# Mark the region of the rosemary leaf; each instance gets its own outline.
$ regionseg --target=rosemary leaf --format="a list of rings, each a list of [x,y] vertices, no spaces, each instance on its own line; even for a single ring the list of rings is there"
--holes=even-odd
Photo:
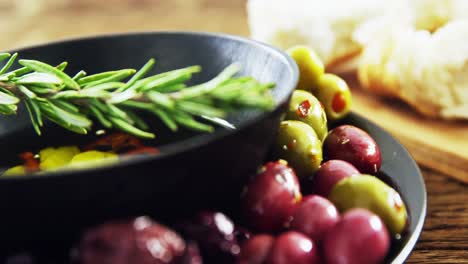
[[[63,83],[63,81],[54,75],[46,73],[42,73],[34,72],[36,73],[31,73],[23,76],[19,78],[15,81],[17,84],[48,84],[59,85]]]
[[[109,120],[105,118],[103,114],[99,109],[92,105],[89,105],[89,109],[95,118],[106,128],[112,128],[112,124]]]
[[[163,73],[150,77],[143,79],[136,83],[136,89],[140,91],[147,91],[153,89],[157,89],[163,86],[170,85],[178,84],[186,81],[190,79],[193,73],[201,72],[201,66],[191,66],[188,67]]]
[[[235,102],[239,105],[243,106],[244,107],[254,107],[267,110],[272,108],[274,106],[274,102],[272,98],[268,98],[256,96],[250,96],[247,94],[243,94],[243,96],[239,97]]]
[[[47,95],[48,94],[52,94],[56,92],[55,86],[54,88],[39,86],[41,85],[36,85],[32,86],[30,85],[28,89],[37,94]]]
[[[9,59],[6,64],[1,68],[3,69],[0,69],[0,75],[6,72],[12,65],[16,59],[18,55],[18,53],[14,53]]]
[[[119,88],[125,85],[125,83],[119,82],[107,82],[109,83],[104,83],[99,85],[87,87],[88,88],[82,89],[85,90],[97,91],[106,90],[111,90]]]
[[[90,105],[92,105],[98,109],[103,113],[108,114],[109,110],[108,106],[97,99],[96,98],[92,98],[91,100],[90,98]]]
[[[142,110],[146,110],[151,111],[154,107],[154,105],[150,103],[141,102],[135,101],[130,101],[126,101],[118,104],[120,105],[129,107]]]
[[[172,131],[176,131],[178,130],[178,126],[177,124],[170,116],[167,112],[161,109],[155,108],[154,108],[149,111],[151,112],[160,118],[167,127]]]
[[[159,108],[156,108],[153,104],[141,102],[133,101],[127,101],[120,104],[119,105],[125,106],[131,108],[142,110],[149,112],[159,117],[168,128],[173,131],[177,131],[178,127],[175,121],[170,117],[168,113],[163,110]]]
[[[236,64],[232,64],[225,69],[217,76],[211,80],[203,84],[191,87],[172,94],[172,97],[176,99],[187,99],[199,96],[208,93],[213,90],[219,85],[228,80],[239,71],[239,66]]]
[[[202,97],[198,97],[190,99],[191,102],[193,102],[206,105],[215,105],[215,101],[214,99],[207,96],[200,96]],[[220,109],[222,109],[224,110],[221,106]]]
[[[152,58],[137,72],[132,77],[125,85],[117,90],[117,92],[122,92],[124,91],[133,85],[145,75],[152,69],[155,63],[155,60]]]
[[[40,126],[37,120],[37,118],[35,115],[35,111],[34,113],[33,106],[30,104],[30,100],[25,100],[24,103],[28,112],[32,124],[34,129],[38,135],[42,135],[41,134]]]
[[[20,99],[16,97],[7,93],[1,92],[0,93],[0,105],[6,105],[15,104],[19,103]]]
[[[82,78],[77,81],[81,86],[83,86],[89,83],[97,81],[103,79],[107,78],[116,74],[120,72],[121,71],[126,71],[124,70],[120,70],[118,71],[109,71],[95,74],[86,76]],[[128,70],[127,68],[126,70]]]
[[[126,113],[118,107],[111,104],[107,104],[109,111],[108,113],[113,116],[120,118],[124,120],[130,121]],[[131,123],[133,123],[132,121]]]
[[[82,70],[80,71],[71,78],[76,81],[77,81],[84,77],[84,75],[85,77],[87,73],[84,71]]]
[[[102,90],[92,91],[94,90],[84,90],[76,91],[66,90],[68,91],[63,91],[56,94],[51,98],[58,99],[72,99],[93,98],[108,98],[110,95],[110,93],[106,91]]]
[[[19,91],[27,97],[31,99],[35,99],[38,98],[36,94],[28,89],[26,86],[22,85],[18,85],[17,87]]]
[[[14,93],[7,89],[0,87],[0,91],[9,95],[14,96],[15,96]]]
[[[43,125],[42,114],[39,106],[37,102],[33,100],[28,100],[32,109],[34,112],[37,119],[37,123],[42,127]]]
[[[10,74],[14,75],[15,77],[19,77],[23,75],[34,71],[26,67],[21,67],[23,68],[20,68],[9,73]]]
[[[118,92],[113,94],[107,101],[107,103],[113,104],[117,104],[122,102],[127,101],[137,96],[138,94],[139,93],[135,90],[137,89],[127,89],[122,92]]]
[[[56,69],[63,72],[66,68],[68,66],[68,62],[65,61],[61,63],[55,67]]]
[[[149,125],[141,118],[135,113],[133,111],[126,109],[125,111],[129,119],[133,120],[133,121],[136,127],[143,130],[147,130],[149,129]]]
[[[138,89],[140,91],[145,92],[143,91],[148,91],[153,89],[157,89],[163,86],[169,86],[177,84],[182,83],[190,79],[193,73],[187,70],[183,70],[185,71],[176,72],[164,76],[147,83]]]
[[[65,73],[50,65],[39,61],[33,60],[26,60],[22,59],[24,60],[19,60],[19,63],[23,66],[37,72],[48,73],[54,75],[63,81],[63,82],[66,86],[76,90],[80,89],[80,88],[79,84],[75,82],[72,78]]]
[[[216,117],[220,118],[224,117],[226,113],[225,112],[221,110],[208,105],[198,103],[189,101],[181,101],[177,102],[177,108],[193,115],[202,116]]]
[[[50,102],[49,103],[49,104],[52,110],[56,113],[57,113],[58,117],[65,122],[66,122],[67,125],[85,128],[85,129],[89,128],[92,124],[92,121],[90,120],[84,115],[77,113],[72,113],[61,108]]]
[[[108,76],[108,77],[93,81],[94,82],[89,82],[85,84],[84,83],[84,88],[95,86],[106,83],[111,82],[117,82],[127,78],[135,73],[135,70],[131,69],[127,70],[122,70],[118,72],[115,74]]]
[[[12,74],[3,74],[5,75],[0,75],[0,82],[5,82],[10,80],[15,76]]]
[[[15,106],[17,105],[0,105],[0,114],[7,115],[12,115],[16,114],[17,107]]]
[[[155,138],[155,134],[147,132],[139,129],[129,124],[128,123],[128,122],[118,118],[114,117],[110,116],[112,117],[109,117],[110,121],[115,125],[115,127],[123,131],[141,138],[151,139]]]
[[[230,83],[219,87],[215,89],[211,95],[215,98],[222,100],[231,100],[237,98],[242,92],[246,87],[245,83]]]
[[[57,124],[73,132],[80,134],[87,134],[87,129],[83,127],[75,126],[71,124],[64,122],[58,114],[50,110],[46,110],[46,108],[44,108],[43,112],[48,119]]]
[[[67,111],[74,113],[79,113],[80,111],[80,109],[76,106],[71,103],[68,102],[64,100],[53,100],[52,103],[61,108]]]
[[[170,85],[159,87],[153,90],[162,93],[169,93],[179,91],[187,87],[186,85],[182,83],[177,83],[179,84],[171,85]]]
[[[11,54],[9,53],[0,53],[0,62],[5,60],[9,58],[10,58]]]
[[[177,111],[173,111],[175,112],[171,112],[173,117],[176,122],[185,127],[196,131],[205,132],[212,132],[214,131],[214,127],[201,123],[197,121],[192,117],[190,115],[183,112]]]
[[[86,128],[78,126],[73,125],[63,120],[59,113],[55,112],[52,108],[50,104],[42,102],[38,104],[40,110],[46,118],[60,126],[69,130],[76,133],[85,135],[89,132]]]
[[[164,94],[153,91],[146,93],[146,97],[150,100],[156,104],[169,109],[174,109],[175,104],[173,100],[168,96]]]

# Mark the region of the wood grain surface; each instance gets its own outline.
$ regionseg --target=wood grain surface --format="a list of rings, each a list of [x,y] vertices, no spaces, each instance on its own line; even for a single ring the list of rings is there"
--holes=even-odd
[[[4,50],[66,38],[106,33],[153,30],[190,30],[220,32],[249,36],[245,10],[245,0],[129,0],[125,1],[113,0],[102,1],[90,0],[24,0],[20,1],[0,0],[0,33],[2,37],[0,44],[0,50]],[[376,121],[400,139],[418,160],[428,189],[428,208],[427,217],[422,235],[407,263],[468,263],[468,186],[450,178],[461,178],[468,173],[468,162],[457,162],[454,156],[434,153],[434,149],[423,147],[427,145],[404,140],[403,131],[413,129],[412,122],[420,118],[404,106],[396,102],[370,97],[358,90],[355,91],[356,103],[353,110],[361,113],[370,119]],[[387,111],[377,117],[370,115],[378,109],[373,101],[378,101],[378,107],[385,104],[398,111]],[[405,115],[411,117],[392,130],[390,121]],[[434,129],[450,129],[450,125],[431,121]],[[457,137],[466,139],[466,134],[462,131]],[[431,140],[422,134],[420,140]],[[444,173],[438,172],[432,168],[436,168]]]

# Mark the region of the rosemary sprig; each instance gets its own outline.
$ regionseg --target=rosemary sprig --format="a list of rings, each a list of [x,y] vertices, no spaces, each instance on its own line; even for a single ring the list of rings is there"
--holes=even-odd
[[[174,132],[181,126],[197,131],[210,132],[215,129],[211,124],[233,128],[224,118],[230,112],[241,109],[255,109],[268,110],[272,108],[274,103],[270,91],[272,84],[263,84],[250,77],[236,77],[240,67],[236,64],[230,65],[217,76],[208,82],[192,86],[187,84],[193,75],[201,71],[201,66],[193,66],[148,76],[156,61],[151,58],[140,70],[126,69],[104,72],[88,75],[83,70],[78,72],[72,77],[65,72],[67,61],[55,66],[40,61],[19,59],[18,63],[24,67],[10,71],[19,54],[0,53],[0,93],[0,115],[16,114],[18,105],[22,102],[27,110],[34,128],[39,136],[44,125],[43,119],[47,119],[71,131],[82,134],[88,133],[95,122],[108,129],[117,129],[142,138],[155,138],[154,133],[150,132],[147,122],[140,117],[139,113],[146,112],[158,118]]]

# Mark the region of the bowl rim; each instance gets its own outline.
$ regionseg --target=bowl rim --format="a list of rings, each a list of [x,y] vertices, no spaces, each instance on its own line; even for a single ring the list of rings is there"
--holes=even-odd
[[[275,102],[275,106],[272,110],[262,112],[238,124],[235,129],[216,130],[210,134],[205,134],[193,137],[169,145],[172,147],[165,151],[156,155],[138,155],[129,157],[121,158],[118,163],[104,164],[100,166],[87,168],[81,168],[77,170],[67,169],[41,173],[40,178],[33,174],[27,174],[20,177],[0,177],[0,182],[32,181],[58,177],[71,177],[87,173],[91,171],[96,172],[104,172],[111,168],[116,169],[127,166],[149,162],[155,160],[167,158],[183,152],[187,152],[210,143],[218,141],[223,138],[234,134],[248,127],[278,111],[281,105],[285,104],[288,100],[290,96],[286,96]],[[286,84],[284,89],[288,89],[293,92],[299,80],[299,69],[295,61],[285,52],[271,45],[249,38],[230,34],[215,32],[191,31],[180,31],[165,30],[161,31],[141,31],[117,33],[102,34],[68,38],[21,47],[17,49],[11,49],[5,52],[13,53],[20,52],[31,49],[38,49],[49,46],[78,42],[94,40],[101,40],[125,37],[150,36],[197,36],[205,38],[219,38],[254,46],[266,50],[276,58],[283,61],[288,66],[291,77],[289,84]]]

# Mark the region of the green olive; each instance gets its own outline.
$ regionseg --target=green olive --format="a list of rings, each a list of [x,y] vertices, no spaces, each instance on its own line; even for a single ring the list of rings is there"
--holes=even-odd
[[[406,225],[408,216],[405,206],[399,194],[392,188],[374,176],[368,175],[362,175],[355,177],[348,177],[341,180],[335,185],[330,194],[329,198],[341,212],[354,208],[364,208],[370,210],[379,216],[386,225],[389,231],[394,235],[402,233]]]
[[[295,61],[298,66],[300,74],[298,84],[296,88],[302,90],[307,90],[313,92],[315,92],[319,78],[324,74],[324,64],[316,53],[310,48],[302,45],[297,45],[299,46],[294,46],[288,49],[287,52]]]
[[[118,155],[114,153],[110,152],[105,152],[93,150],[89,151],[87,151],[80,153],[73,157],[68,167],[75,168],[83,168],[96,166],[103,165],[111,163],[118,161]]]
[[[328,120],[332,121],[340,119],[347,115],[350,111],[352,99],[350,90],[347,84],[344,80],[337,76],[333,74],[325,74],[318,80],[318,88],[315,94],[319,100],[324,106],[327,116]]]
[[[286,117],[286,119],[292,120],[296,120],[301,121],[311,126],[315,131],[319,139],[323,142],[326,136],[328,131],[327,126],[327,120],[325,112],[320,103],[318,99],[309,92],[300,90],[297,90],[293,92]]]
[[[41,170],[51,170],[60,168],[65,166],[71,161],[74,156],[80,152],[79,148],[75,146],[65,146],[61,147],[53,148],[55,147],[50,147],[40,150],[39,154],[40,158],[40,166],[39,164]]]
[[[322,159],[322,153],[321,142],[312,127],[302,122],[293,120],[289,120],[281,122],[277,139],[275,146],[275,151],[280,159],[286,160],[295,170],[299,177],[306,177],[314,174],[319,169]]]

